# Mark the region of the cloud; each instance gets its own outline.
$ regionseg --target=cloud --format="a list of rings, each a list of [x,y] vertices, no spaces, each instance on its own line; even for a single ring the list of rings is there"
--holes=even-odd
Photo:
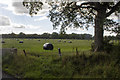
[[[39,33],[39,34],[44,32],[43,28],[42,30],[41,27],[41,26],[27,25],[14,23],[10,23],[12,24],[8,26],[0,26],[1,32],[0,30],[0,34],[4,34],[14,32],[14,33],[18,33],[22,32],[30,34],[33,33]]]
[[[24,15],[31,16],[29,14],[29,10],[25,7],[23,5],[23,0],[3,0],[3,2],[0,2],[2,4],[8,5],[1,8],[3,8],[9,10],[13,12],[13,14],[18,15]],[[46,3],[44,3],[43,7],[42,5],[42,10],[39,11],[37,15],[33,15],[36,16],[42,16],[48,14],[49,9],[49,5]]]
[[[12,23],[12,27],[15,28],[25,28],[25,25],[21,24]]]
[[[21,25],[25,27],[26,28],[14,28],[13,27],[12,32],[17,33],[23,32],[27,34],[31,34],[34,33],[32,34],[37,33],[41,33],[43,31],[44,32],[41,28],[41,26],[28,25],[18,24],[15,25]]]
[[[0,1],[1,4],[6,4],[6,5],[11,3],[13,1],[11,0],[4,0]]]
[[[116,36],[117,34],[116,33],[112,33],[108,31],[104,31],[104,36]]]
[[[10,21],[9,17],[1,15],[0,16],[0,26],[6,26],[10,25],[11,21]]]
[[[94,35],[94,28],[93,27],[89,27],[88,31],[87,29],[79,28],[71,28],[67,30],[67,33],[71,34],[72,33],[83,34],[87,33],[88,34]]]
[[[29,12],[28,12],[28,10],[23,6],[23,4],[22,4],[22,0],[21,1],[20,0],[14,1],[14,0],[10,0],[11,1],[5,0],[8,1],[8,2],[2,2],[2,4],[8,5],[4,7],[1,7],[7,10],[12,11],[14,15],[15,14],[15,15],[28,15]],[[1,3],[1,2],[0,3]],[[8,2],[9,2],[9,3]]]
[[[28,25],[26,25],[26,29],[34,29],[32,30],[36,29],[39,29],[40,27],[40,26]]]
[[[112,14],[107,18],[110,19],[117,21],[118,19],[118,15],[117,17],[114,13]]]
[[[28,25],[22,24],[12,23],[11,27],[14,28],[18,29],[22,28],[20,29],[24,28],[28,30],[31,29],[31,30],[34,29],[32,30],[36,29],[40,29],[42,27],[40,26]]]
[[[14,12],[13,13],[17,14],[18,13],[19,14],[28,13],[27,9],[24,7],[23,6],[22,2],[24,1],[22,0],[4,0],[0,2],[1,4],[8,5],[2,8],[9,10]]]
[[[22,2],[14,2],[13,1],[12,6],[14,10],[12,11],[16,14],[28,14],[28,10],[23,6]]]
[[[34,20],[35,21],[39,21],[47,19],[49,19],[45,16],[42,17]]]

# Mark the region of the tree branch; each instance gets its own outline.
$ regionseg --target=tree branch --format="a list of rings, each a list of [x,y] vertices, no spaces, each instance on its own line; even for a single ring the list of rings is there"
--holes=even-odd
[[[91,8],[95,10],[99,10],[97,8],[90,6],[77,6],[78,10],[80,8]]]
[[[79,6],[76,7],[81,8],[91,8],[97,11],[99,10],[99,7],[96,7],[99,5],[100,7],[100,3],[98,2],[85,2],[87,3],[83,3]],[[85,7],[82,5],[88,5],[90,6],[85,6]]]
[[[106,12],[106,17],[110,16],[112,13],[118,10],[119,10],[120,2],[120,0],[116,5],[112,7],[110,11],[107,13]]]
[[[85,2],[80,5],[80,6],[84,5],[88,5],[95,6],[97,3],[97,6],[99,2],[86,2],[85,4]]]

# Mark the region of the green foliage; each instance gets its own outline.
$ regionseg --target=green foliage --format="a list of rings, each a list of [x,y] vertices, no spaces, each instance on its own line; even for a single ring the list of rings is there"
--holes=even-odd
[[[94,51],[95,49],[95,43],[93,41],[91,44],[91,51]]]
[[[104,43],[103,41],[104,47],[104,51],[107,51],[105,52],[109,53],[113,50],[112,46],[113,48],[113,42],[109,42],[111,41],[108,39],[104,39]]]
[[[61,26],[61,27],[60,31],[62,32],[66,32],[64,31],[68,29],[67,28],[73,27],[74,28],[83,28],[85,26],[87,30],[88,28],[92,23],[93,25],[94,20],[92,19],[95,17],[94,14],[91,14],[95,12],[93,9],[81,8],[77,8],[76,2],[61,2],[60,5],[54,4],[51,5],[52,8],[49,12],[49,16],[47,16],[51,19],[50,20],[53,24],[54,29],[55,29],[60,26]]]
[[[106,19],[104,23],[104,28],[106,31],[110,31],[112,33],[120,34],[120,24],[119,23],[114,21],[110,19]]]
[[[53,32],[52,34],[48,33],[44,33],[40,35],[41,34],[37,35],[39,34],[26,34],[22,32],[21,32],[18,34],[13,33],[9,34],[2,34],[2,38],[26,38],[33,39],[33,38],[37,39],[41,38],[42,39],[92,39],[92,35],[90,34],[78,34],[74,33],[70,34],[66,34],[62,32],[58,34],[59,33]]]
[[[55,2],[51,1],[47,1],[48,5],[52,6],[51,7],[50,11],[49,12],[49,16],[47,16],[51,19],[50,20],[53,24],[53,29],[55,29],[60,26],[61,26],[60,32],[65,33],[65,30],[68,30],[66,29],[70,27],[77,28],[84,28],[84,26],[87,30],[88,28],[88,27],[92,25],[95,26],[95,19],[96,17],[94,16],[97,16],[97,12],[99,11],[100,7],[102,8],[106,8],[106,13],[105,15],[106,17],[104,21],[105,30],[111,30],[111,26],[114,27],[112,25],[116,26],[117,23],[114,21],[106,18],[108,17],[113,13],[119,10],[119,1],[118,4],[116,4],[113,2],[100,2],[102,3],[98,2],[99,3],[93,2],[85,2],[81,4],[77,4],[77,2],[73,1],[74,2],[67,1],[63,1],[61,2],[57,1]],[[27,2],[26,1],[26,0],[23,1],[23,6],[25,6],[28,10],[29,8],[29,13],[30,15],[35,14],[37,14],[40,9],[41,11],[43,4],[44,6],[44,2],[34,0]],[[112,31],[114,29],[114,33],[116,30],[116,29],[113,28]],[[113,7],[114,5],[115,7],[115,8]],[[96,6],[97,5],[99,6]],[[115,10],[112,10],[113,9]]]
[[[16,77],[21,78],[19,77],[26,78],[67,78],[120,78],[120,55],[119,57],[120,51],[119,53],[120,46],[114,46],[112,47],[113,51],[109,54],[108,54],[105,52],[94,53],[89,51],[85,51],[88,49],[90,49],[90,45],[89,47],[85,46],[89,44],[92,42],[87,41],[75,40],[76,44],[74,42],[70,44],[66,43],[63,44],[65,45],[60,45],[60,44],[57,39],[54,41],[57,46],[54,47],[58,47],[54,50],[56,51],[46,51],[42,50],[42,45],[41,48],[37,48],[40,47],[39,43],[41,44],[44,43],[44,40],[40,40],[41,42],[38,42],[36,39],[29,41],[25,39],[24,40],[24,44],[18,44],[16,43],[17,41],[9,39],[6,39],[6,44],[3,44],[3,47],[8,47],[6,48],[13,46],[18,47],[18,54],[16,55],[12,55],[4,56],[2,61],[3,61],[2,67],[3,67],[2,69],[8,73],[15,76]],[[79,54],[77,55],[73,54],[76,52],[69,51],[72,49],[72,45],[76,46],[77,47],[81,45],[81,47],[78,48]],[[62,56],[63,57],[59,57],[59,55],[55,53],[57,53],[57,48],[59,47],[61,48]],[[24,55],[21,51],[23,48],[27,50],[27,56]],[[83,47],[84,52],[80,50],[82,50]],[[53,40],[48,40],[51,41]],[[78,45],[79,43],[80,45]],[[39,46],[37,47],[35,46]],[[85,44],[82,44],[83,43]],[[31,52],[28,52],[29,51]]]
[[[23,2],[23,6],[25,6],[28,10],[29,8],[29,13],[32,17],[33,14],[37,14],[38,11],[42,9],[42,7],[43,3],[41,1],[29,0],[31,1],[24,0]]]
[[[82,51],[89,50],[90,48],[91,41],[86,40],[82,40],[68,39],[19,39],[19,41],[17,41],[16,39],[5,39],[3,40],[7,43],[3,44],[3,46],[1,47],[6,48],[11,48],[13,47],[18,49],[18,53],[24,54],[23,53],[23,49],[25,49],[26,53],[29,54],[37,56],[39,55],[40,56],[42,54],[49,55],[47,54],[51,55],[52,53],[58,55],[58,48],[60,48],[62,53],[65,53],[62,55],[69,55],[67,54],[71,55],[75,55],[72,53],[75,53],[75,48],[77,47],[79,52],[79,50]],[[48,42],[53,44],[54,48],[52,51],[49,51],[43,50],[43,46],[45,43],[49,43]],[[20,40],[21,41],[25,42],[22,44],[19,43]],[[72,41],[72,43],[68,43],[68,41]],[[61,40],[61,42],[57,42],[60,40]],[[41,41],[38,41],[39,40]],[[67,42],[64,42],[65,41]]]
[[[113,2],[88,2],[90,1],[86,2],[86,1],[80,4],[79,4],[75,1],[62,1],[59,3],[56,1],[55,3],[52,1],[49,2],[48,3],[51,7],[51,9],[49,11],[49,16],[47,16],[51,19],[50,20],[53,24],[53,28],[55,29],[60,26],[61,28],[60,27],[60,32],[61,34],[65,34],[65,30],[66,30],[71,27],[76,28],[84,28],[88,29],[88,27],[92,25],[93,27],[94,25],[95,31],[95,40],[98,40],[96,41],[95,42],[95,51],[101,51],[103,46],[103,45],[102,41],[103,42],[102,38],[103,40],[103,35],[101,36],[97,34],[103,34],[104,30],[104,27],[102,26],[106,26],[107,31],[109,26],[110,27],[112,25],[118,25],[115,21],[107,19],[111,14],[116,12],[120,10],[119,9],[120,2],[119,0],[116,4]],[[31,5],[30,5],[29,9],[30,9],[29,11],[30,13],[32,9],[34,11],[34,8],[36,8],[35,4]],[[26,7],[28,7],[24,5],[27,4],[31,4],[31,2],[27,2],[29,3],[22,4]],[[116,31],[115,27],[114,30],[112,29],[115,33]],[[98,44],[99,41],[102,44]],[[119,30],[117,32],[118,34]],[[118,29],[119,29],[120,28],[116,28]],[[99,37],[100,39],[97,38]],[[32,13],[34,14],[34,12]],[[31,13],[30,14],[31,16]]]
[[[112,52],[113,48],[113,44],[114,46],[113,42],[110,42],[110,39],[106,38],[105,38],[103,42],[103,47],[104,45],[103,50],[104,51],[107,53],[108,53]],[[94,51],[95,49],[95,43],[93,41],[91,44],[91,51]]]
[[[120,71],[119,73],[120,67],[120,62],[118,57],[119,53],[113,52],[112,54],[98,53],[86,52],[82,52],[78,54],[80,55],[74,56],[76,55],[68,56],[62,56],[61,58],[56,56],[57,55],[48,55],[50,56],[45,55],[38,57],[33,56],[29,55],[26,58],[25,56],[20,54],[16,55],[13,55],[13,56],[12,60],[10,57],[6,59],[10,62],[10,64],[6,63],[8,62],[3,62],[3,69],[3,70],[15,76],[21,78],[19,77],[26,78],[60,78],[120,78]],[[3,58],[3,61],[5,60],[5,58]]]

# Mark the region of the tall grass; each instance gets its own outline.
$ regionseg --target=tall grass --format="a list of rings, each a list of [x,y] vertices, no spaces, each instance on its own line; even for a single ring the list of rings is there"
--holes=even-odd
[[[36,53],[37,49],[33,48],[36,47],[32,44],[35,44],[37,47],[39,42],[35,42],[38,40],[34,40],[33,43],[31,43],[34,47],[29,46],[31,45],[25,45],[26,44],[27,44],[27,40],[24,45],[23,47],[17,46],[22,44],[15,43],[14,47],[15,46],[22,50],[23,48],[24,47],[28,49],[29,49],[30,47],[36,50],[31,51],[31,53],[26,56],[21,52],[21,53],[9,55],[3,57],[3,70],[10,74],[14,75],[15,77],[22,78],[120,78],[120,50],[119,52],[120,46],[118,45],[114,46],[112,51],[110,53],[102,52],[97,53],[89,51],[79,51],[79,54],[77,55],[73,54],[76,52],[71,52],[73,51],[67,53],[63,52],[61,57],[53,51],[52,50],[50,54],[49,51],[44,51],[42,52],[42,49],[40,49],[42,53],[39,52],[39,50],[37,55]],[[66,44],[62,45],[67,45],[68,47],[64,47],[66,49],[68,48],[69,50],[72,48],[69,48],[71,44],[66,43]],[[4,44],[4,47],[9,47],[12,45]],[[61,43],[57,43],[57,39],[56,41],[56,45],[58,45]],[[61,45],[57,47],[62,47]],[[86,41],[87,42],[83,44],[85,44],[88,42]],[[72,44],[75,45],[77,44]],[[78,42],[79,44],[79,41]],[[16,45],[17,44],[19,45]]]
[[[88,52],[82,52],[78,54],[80,55],[69,55],[60,57],[57,55],[42,55],[38,57],[34,56],[28,55],[25,57],[23,54],[13,55],[6,57],[3,60],[3,70],[6,71],[11,74],[17,77],[28,78],[120,78],[120,57],[117,57],[120,55],[119,52],[116,52],[114,51],[108,54],[103,52],[98,53]]]

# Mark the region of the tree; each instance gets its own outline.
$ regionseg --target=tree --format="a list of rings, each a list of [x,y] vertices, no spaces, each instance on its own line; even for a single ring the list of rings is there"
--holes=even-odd
[[[25,33],[21,32],[18,34],[19,39],[20,38],[25,38],[26,37]]]
[[[63,1],[59,3],[58,4],[57,0],[55,1],[57,2],[49,2],[47,3],[51,6],[51,10],[49,12],[49,17],[51,22],[53,23],[53,27],[56,28],[57,26],[61,26],[61,29],[59,29],[63,32],[65,32],[66,29],[70,27],[79,28],[79,27],[82,28],[85,26],[86,29],[88,29],[88,27],[92,25],[92,27],[93,25],[95,30],[94,34],[95,33],[94,39],[95,43],[95,47],[94,51],[102,51],[104,47],[103,42],[103,36],[104,30],[104,26],[108,26],[109,28],[109,25],[108,25],[110,21],[113,21],[106,18],[109,17],[112,13],[117,12],[120,8],[120,1],[115,4],[114,2],[84,2],[80,4],[77,3],[79,2],[71,1],[73,2],[69,1]],[[28,10],[29,8],[29,11],[30,15],[37,14],[37,13],[41,8],[39,9],[37,9],[43,5],[43,3],[41,2],[25,2],[24,0],[23,4]],[[114,27],[114,24],[113,25]]]
[[[58,39],[59,37],[58,33],[57,32],[53,32],[51,35],[51,38],[54,39]]]
[[[18,36],[16,34],[12,32],[11,35],[10,33],[11,38],[16,38]]]
[[[48,33],[43,33],[41,36],[41,38],[49,39],[50,38],[50,34]]]
[[[60,32],[59,37],[59,39],[68,39],[68,34],[61,34]]]

